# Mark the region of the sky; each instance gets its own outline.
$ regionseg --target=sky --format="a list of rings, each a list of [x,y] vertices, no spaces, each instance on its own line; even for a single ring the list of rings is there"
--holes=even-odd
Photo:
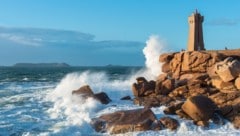
[[[230,49],[240,48],[240,0],[70,0],[0,0],[0,66],[7,66],[22,62],[36,63],[45,62],[65,62],[71,65],[78,66],[102,66],[110,64],[117,65],[143,66],[145,60],[142,51],[148,39],[151,35],[158,35],[166,44],[167,51],[179,51],[186,48],[188,35],[188,24],[187,19],[196,8],[204,17],[203,28],[205,49],[223,49],[226,47]]]

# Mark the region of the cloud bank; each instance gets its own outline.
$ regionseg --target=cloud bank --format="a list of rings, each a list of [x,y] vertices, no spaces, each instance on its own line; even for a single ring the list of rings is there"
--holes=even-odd
[[[126,65],[143,65],[144,61],[144,58],[141,52],[144,46],[144,43],[133,41],[120,41],[116,40],[96,41],[94,40],[95,36],[91,34],[76,31],[64,30],[47,29],[35,28],[16,28],[0,27],[0,65],[11,65],[15,63],[22,62],[64,62],[68,63],[72,65],[105,65],[109,64]]]
[[[206,23],[209,25],[216,26],[234,26],[239,24],[240,22],[240,20],[239,19],[235,19],[223,18],[220,18],[212,20]]]

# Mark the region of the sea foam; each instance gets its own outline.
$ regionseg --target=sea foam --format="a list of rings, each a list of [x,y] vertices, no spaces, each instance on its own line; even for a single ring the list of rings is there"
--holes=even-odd
[[[65,76],[56,87],[55,89],[49,91],[46,99],[53,102],[53,106],[48,111],[50,118],[62,120],[54,126],[53,125],[53,130],[57,132],[61,130],[62,128],[67,126],[76,125],[80,128],[89,123],[92,117],[99,115],[98,113],[106,113],[115,111],[119,109],[133,109],[130,107],[137,107],[132,105],[132,103],[123,104],[124,102],[118,101],[120,98],[127,95],[132,96],[131,88],[131,84],[135,82],[135,78],[139,76],[143,76],[150,80],[155,79],[161,72],[161,66],[158,61],[158,57],[163,51],[163,45],[158,36],[151,36],[147,42],[146,41],[146,46],[143,50],[146,60],[145,64],[147,64],[145,68],[135,73],[133,73],[128,77],[124,79],[109,80],[108,76],[103,72],[95,72],[87,71],[80,73],[71,73]],[[116,104],[116,108],[102,105],[93,99],[89,98],[85,101],[78,97],[72,95],[72,91],[77,89],[84,85],[90,85],[92,89],[95,93],[103,91],[106,92],[113,101],[112,103]]]

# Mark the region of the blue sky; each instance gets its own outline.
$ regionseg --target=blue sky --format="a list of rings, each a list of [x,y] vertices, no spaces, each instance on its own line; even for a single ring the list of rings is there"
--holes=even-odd
[[[238,0],[136,0],[44,0],[1,0],[0,9],[0,65],[11,65],[18,62],[65,62],[74,65],[105,65],[109,64],[126,65],[144,65],[144,58],[142,51],[146,41],[152,34],[158,35],[165,40],[168,46],[169,50],[177,51],[186,48],[188,33],[188,27],[187,18],[196,8],[204,17],[203,29],[205,45],[206,49],[224,49],[226,46],[231,49],[240,47],[239,41],[240,35],[240,1]]]

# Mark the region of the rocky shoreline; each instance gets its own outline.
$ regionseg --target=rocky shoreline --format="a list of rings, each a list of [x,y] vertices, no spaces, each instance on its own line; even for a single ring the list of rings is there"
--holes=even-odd
[[[240,128],[240,57],[240,50],[225,50],[221,51],[187,51],[162,54],[158,60],[163,63],[162,68],[163,73],[159,75],[156,81],[148,81],[143,77],[137,77],[137,82],[132,84],[132,91],[134,96],[133,100],[134,104],[142,105],[145,108],[140,109],[114,112],[116,113],[106,114],[92,120],[92,127],[98,132],[108,132],[111,134],[123,133],[133,131],[160,130],[167,128],[174,130],[179,126],[178,121],[167,116],[169,114],[172,115],[177,115],[181,118],[192,120],[197,125],[207,127],[210,120],[215,123],[220,125],[223,124],[225,119],[229,120],[233,124],[235,128]],[[106,94],[97,95],[93,93],[89,87],[85,87],[85,89],[80,89],[77,91],[73,91],[73,94],[80,94],[86,97],[92,97],[105,104],[111,101]],[[158,119],[151,110],[151,107],[158,107],[163,105],[167,107],[164,111],[166,117]]]

